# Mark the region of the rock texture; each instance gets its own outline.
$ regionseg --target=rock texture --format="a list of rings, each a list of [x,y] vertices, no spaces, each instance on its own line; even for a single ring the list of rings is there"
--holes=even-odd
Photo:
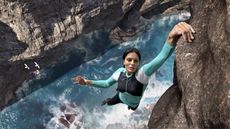
[[[63,0],[57,1],[49,0],[29,1],[9,0],[5,0],[0,2],[1,10],[1,16],[0,20],[11,27],[19,40],[28,44],[26,51],[21,54],[11,58],[11,60],[26,59],[41,55],[42,52],[54,47],[63,42],[74,38],[78,35],[83,33],[87,33],[102,27],[107,28],[114,26],[122,17],[124,14],[122,7],[122,1],[111,1],[107,0],[99,1],[93,0],[89,1],[81,0],[76,1],[74,0]],[[102,18],[105,22],[100,22]],[[113,20],[110,19],[113,17]]]
[[[49,68],[56,64],[62,63],[61,61],[67,58],[69,54],[73,52],[78,56],[76,66],[85,61],[93,58],[105,50],[109,44],[94,44],[90,49],[88,44],[83,44],[79,41],[72,41],[80,38],[82,34],[87,34],[89,33],[93,35],[93,31],[100,29],[112,30],[111,37],[113,33],[113,30],[117,30],[118,36],[122,37],[120,41],[124,39],[128,41],[128,37],[135,35],[135,25],[139,22],[139,18],[155,8],[161,8],[161,6],[156,6],[154,2],[150,2],[152,6],[145,6],[148,1],[140,0],[100,0],[102,1],[94,0],[40,0],[34,1],[22,0],[1,0],[0,3],[0,69],[0,110],[15,96],[15,90],[22,85],[24,81],[32,78],[35,76],[30,72],[36,70],[34,62],[38,63],[41,69]],[[163,11],[177,4],[180,1],[178,0],[172,4],[172,0],[161,0],[156,4],[162,3],[169,6]],[[147,14],[150,17],[162,13],[162,11],[159,12],[155,11],[154,15]],[[24,69],[26,63],[30,67],[30,71]],[[91,48],[97,48],[98,52]],[[134,30],[130,33],[130,28]],[[117,40],[117,36],[112,37]]]
[[[33,66],[35,61],[39,64],[41,68],[46,68],[54,65],[60,63],[60,60],[68,57],[68,53],[74,51],[79,55],[78,61],[75,65],[82,63],[87,56],[98,55],[99,53],[91,50],[91,48],[86,48],[87,45],[71,41],[71,39],[76,39],[79,35],[93,31],[102,28],[110,28],[116,25],[122,18],[125,12],[122,10],[130,5],[128,4],[123,7],[123,1],[116,1],[104,0],[100,2],[96,0],[92,1],[78,0],[80,1],[70,0],[62,0],[58,1],[46,0],[33,1],[9,0],[0,1],[0,21],[1,35],[0,68],[1,73],[0,76],[0,106],[1,108],[9,102],[14,97],[15,91],[18,87],[22,85],[22,82],[35,76],[29,72],[35,70]],[[110,44],[102,46],[98,46],[101,52]],[[29,71],[24,69],[24,63],[31,67]]]
[[[192,18],[190,24],[196,29],[195,40],[192,44],[188,44],[181,40],[178,43],[176,51],[176,65],[174,80],[174,85],[170,87],[157,103],[154,108],[148,125],[150,129],[204,129],[230,129],[230,37],[229,29],[230,21],[230,4],[229,0],[208,0],[204,1],[196,0],[191,1]]]

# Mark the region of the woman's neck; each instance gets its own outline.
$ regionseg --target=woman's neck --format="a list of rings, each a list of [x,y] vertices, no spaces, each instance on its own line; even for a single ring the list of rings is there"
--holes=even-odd
[[[125,72],[127,77],[129,77],[133,75],[133,73],[128,73],[127,71]]]

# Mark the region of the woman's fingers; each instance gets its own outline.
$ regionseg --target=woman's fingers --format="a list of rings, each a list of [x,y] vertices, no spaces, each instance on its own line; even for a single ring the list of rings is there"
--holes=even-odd
[[[192,33],[195,33],[195,31],[192,27],[191,25],[187,24],[187,25]]]
[[[186,32],[183,32],[182,35],[184,39],[184,40],[188,42],[189,40],[188,36]]]
[[[182,35],[183,39],[187,41],[188,41],[188,38],[186,30],[187,30],[186,26],[182,24],[184,24],[185,23],[181,22],[179,23],[178,23],[176,31],[180,32],[178,34],[179,36]]]
[[[75,80],[78,82],[80,82],[81,78],[80,76],[77,76]]]
[[[192,41],[194,38],[193,33],[195,33],[194,29],[188,24],[184,22],[180,22],[178,25],[179,28],[181,29],[182,35],[185,41],[186,40],[188,42],[192,42]]]
[[[192,42],[193,38],[194,39],[193,35],[191,31],[190,31],[187,33],[189,40],[187,41]]]
[[[78,84],[79,82],[78,78],[76,77],[72,78],[72,79],[74,83],[74,84]]]
[[[76,81],[80,84],[82,84],[80,85],[84,84],[84,79],[81,77],[76,77]]]
[[[85,85],[85,81],[83,77],[79,76],[77,76],[71,79],[75,82],[73,83],[76,84]]]
[[[185,34],[185,40],[188,42],[192,42],[190,33],[190,31],[191,33],[190,28],[187,23],[183,22],[182,21],[181,26],[183,26],[184,36]]]
[[[192,41],[194,38],[193,33],[195,33],[194,29],[188,24],[184,22],[182,22],[182,26],[184,26],[187,38],[187,42],[192,42]]]

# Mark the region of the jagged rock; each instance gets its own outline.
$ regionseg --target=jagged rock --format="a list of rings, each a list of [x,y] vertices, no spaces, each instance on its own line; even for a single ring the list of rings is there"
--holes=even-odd
[[[141,15],[145,18],[150,18],[157,15],[162,14],[169,14],[182,11],[186,11],[190,12],[189,4],[189,0],[158,0],[154,2],[152,1],[147,1],[145,2],[150,4],[144,4],[142,8],[140,8]]]
[[[64,114],[58,119],[60,123],[64,125],[65,127],[70,128],[71,124],[74,124],[74,122],[76,118],[77,116],[78,118],[78,116],[77,112],[73,111],[75,110],[73,109],[77,107],[76,103],[65,103],[60,107],[60,111]]]
[[[59,117],[59,122],[61,123],[68,128],[70,128],[70,125],[74,122],[75,118],[76,116],[77,118],[76,114],[64,114],[64,117],[63,115],[60,119]]]
[[[10,26],[16,34],[19,40],[28,44],[27,50],[22,54],[12,58],[11,60],[21,59],[25,59],[32,58],[41,54],[41,52],[48,50],[52,48],[65,41],[72,39],[78,35],[102,28],[108,28],[112,27],[123,17],[124,13],[122,9],[122,1],[110,1],[106,0],[100,1],[92,1],[88,2],[84,0],[74,1],[76,0],[63,1],[65,0],[57,1],[49,0],[31,1],[8,0],[0,2],[0,7],[1,13],[0,20]]]
[[[173,71],[176,72],[175,77],[174,85],[166,91],[166,92],[157,103],[154,108],[148,125],[150,129],[189,129],[187,128],[196,129],[230,129],[230,103],[229,99],[230,93],[230,44],[230,35],[229,31],[230,17],[230,10],[229,12],[230,2],[227,0],[215,0],[205,1],[193,0],[191,3],[192,17],[190,24],[196,29],[195,40],[192,44],[188,44],[181,40],[178,43],[176,51],[176,69]]]
[[[135,27],[129,28],[131,29],[126,29],[126,31],[121,29],[120,27],[117,27],[111,31],[110,35],[110,39],[111,39],[116,42],[123,42],[127,41],[138,33],[136,33],[136,29]]]
[[[153,17],[154,16],[162,14],[168,15],[167,14],[177,13],[183,11],[190,12],[189,0],[183,0],[185,1],[177,0],[140,0],[136,1],[132,1],[132,6],[128,6],[133,8],[130,9],[128,10],[127,11],[122,19],[118,24],[118,26],[112,29],[110,35],[111,40],[115,42],[124,42],[129,40],[133,38],[132,37],[136,35],[138,31],[140,31],[138,27],[141,23],[140,21],[141,17],[147,18],[148,19]]]

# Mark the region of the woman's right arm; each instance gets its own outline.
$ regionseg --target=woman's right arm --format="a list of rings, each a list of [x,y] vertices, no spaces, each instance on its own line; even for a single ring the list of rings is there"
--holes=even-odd
[[[74,82],[81,85],[92,85],[93,87],[106,88],[111,86],[115,83],[116,83],[119,73],[121,72],[123,68],[118,68],[120,69],[116,70],[116,72],[114,72],[112,76],[106,80],[90,80],[83,78],[85,77],[79,76],[78,76],[74,78]]]
[[[81,76],[78,76],[74,78],[74,82],[77,84],[84,85],[90,85],[88,86],[92,85],[93,87],[106,88],[111,86],[116,82],[112,77],[112,76],[106,80],[89,80]]]
[[[115,83],[117,82],[113,79],[112,75],[111,77],[106,80],[92,80],[91,83],[93,87],[106,88],[110,87],[111,86]]]

